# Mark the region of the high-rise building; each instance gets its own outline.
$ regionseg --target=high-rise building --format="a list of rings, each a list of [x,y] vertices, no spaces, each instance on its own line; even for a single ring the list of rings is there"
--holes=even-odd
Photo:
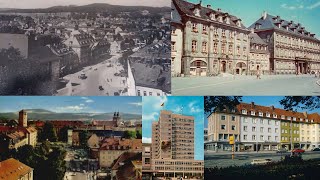
[[[157,122],[153,122],[152,127],[152,133],[151,156],[151,170],[155,176],[178,177],[188,178],[193,177],[203,178],[203,160],[194,160],[194,117],[179,114],[175,114],[170,111],[162,110],[160,113],[159,119]]]

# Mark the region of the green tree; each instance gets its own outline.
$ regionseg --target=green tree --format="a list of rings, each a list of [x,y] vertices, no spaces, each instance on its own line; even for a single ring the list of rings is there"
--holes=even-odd
[[[80,146],[85,147],[83,148],[87,147],[87,143],[88,137],[89,136],[87,131],[81,131],[80,130],[79,135]]]
[[[130,138],[134,139],[138,137],[137,136],[136,131],[125,131],[124,133],[124,137],[128,139],[132,139]]]
[[[58,134],[58,137],[59,141],[67,142],[68,138],[68,134],[67,133],[69,128],[70,130],[70,127],[68,126],[63,126],[65,127],[61,128]]]
[[[48,140],[52,142],[56,142],[57,140],[57,135],[53,125],[51,122],[45,122],[44,126],[40,134],[39,135],[39,139],[40,141],[44,141]]]
[[[320,96],[285,96],[280,102],[281,105],[284,106],[284,109],[293,111],[297,111],[298,109],[309,110],[319,109],[320,107]]]
[[[217,111],[217,110],[221,110],[225,108],[232,109],[238,105],[242,100],[242,96],[205,96],[204,99],[204,109],[205,113],[209,113]]]
[[[36,166],[36,162],[34,148],[30,145],[26,145],[19,147],[17,150],[17,159],[23,163],[26,164],[31,167],[35,167]]]
[[[142,130],[137,130],[136,133],[137,139],[142,139]]]

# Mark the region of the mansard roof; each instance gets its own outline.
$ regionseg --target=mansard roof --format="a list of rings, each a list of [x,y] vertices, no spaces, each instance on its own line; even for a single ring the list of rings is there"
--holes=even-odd
[[[320,42],[317,38],[313,37],[315,34],[311,33],[304,28],[300,23],[296,23],[292,21],[288,21],[283,19],[282,20],[280,16],[275,16],[268,14],[266,14],[265,19],[263,16],[260,18],[250,26],[249,25],[249,29],[254,28],[255,28],[256,24],[260,24],[260,28],[255,30],[266,30],[270,29],[277,30],[283,32],[289,33],[293,35],[299,36],[307,39],[314,40]],[[293,30],[296,29],[296,31]],[[303,32],[303,34],[300,33]],[[279,26],[280,23],[280,28]],[[287,29],[288,26],[288,31]]]

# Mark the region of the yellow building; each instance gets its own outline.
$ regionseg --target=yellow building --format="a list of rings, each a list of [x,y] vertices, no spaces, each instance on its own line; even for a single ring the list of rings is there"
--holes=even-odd
[[[15,159],[11,158],[4,161],[0,162],[0,178],[4,180],[33,180],[33,169],[30,167],[22,163]]]

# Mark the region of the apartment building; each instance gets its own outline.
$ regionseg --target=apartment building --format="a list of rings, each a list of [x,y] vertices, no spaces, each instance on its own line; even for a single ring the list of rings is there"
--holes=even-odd
[[[240,18],[222,11],[221,9],[214,10],[209,4],[205,8],[201,3],[195,4],[182,0],[173,0],[172,16],[173,22],[171,23],[172,27],[172,44],[174,47],[172,50],[172,58],[173,70],[172,74],[175,76],[205,76],[209,74],[231,73],[232,74],[247,74],[248,69],[249,41],[249,35],[250,31],[244,26]]]
[[[276,150],[280,148],[292,149],[295,148],[302,148],[308,150],[318,147],[320,143],[319,138],[320,130],[319,125],[320,121],[320,117],[318,113],[309,114],[306,112],[299,112],[289,111],[271,106],[270,107],[258,105],[252,102],[253,103],[241,103],[233,110],[229,111],[226,109],[212,113],[208,118],[208,139],[205,143],[205,149],[219,151],[217,150],[227,151],[231,151],[231,145],[229,145],[229,137],[232,135],[235,137],[235,151],[257,151]],[[230,128],[239,128],[238,134],[232,134],[236,131],[230,133]]]
[[[311,72],[315,72],[320,70],[320,41],[316,38],[314,34],[310,32],[304,27],[299,23],[291,21],[285,20],[279,16],[275,16],[271,15],[266,12],[263,12],[262,16],[248,28],[253,28],[255,33],[257,33],[268,45],[268,49],[270,53],[270,67],[271,71],[275,74],[305,74]]]
[[[203,160],[194,160],[194,123],[195,119],[191,116],[187,116],[179,114],[175,114],[170,111],[162,110],[160,113],[159,120],[152,123],[152,142],[151,146],[146,147],[145,153],[151,152],[150,172],[152,172],[152,176],[161,177],[170,177],[199,178],[203,178],[204,164]],[[147,160],[145,160],[143,167],[147,168]]]
[[[205,145],[207,150],[220,151],[231,151],[233,146],[229,144],[229,140],[230,136],[233,136],[235,141],[235,151],[239,151],[240,143],[240,119],[239,115],[235,114],[234,110],[230,112],[226,109],[218,113],[211,113],[208,117],[208,140],[206,144]]]

